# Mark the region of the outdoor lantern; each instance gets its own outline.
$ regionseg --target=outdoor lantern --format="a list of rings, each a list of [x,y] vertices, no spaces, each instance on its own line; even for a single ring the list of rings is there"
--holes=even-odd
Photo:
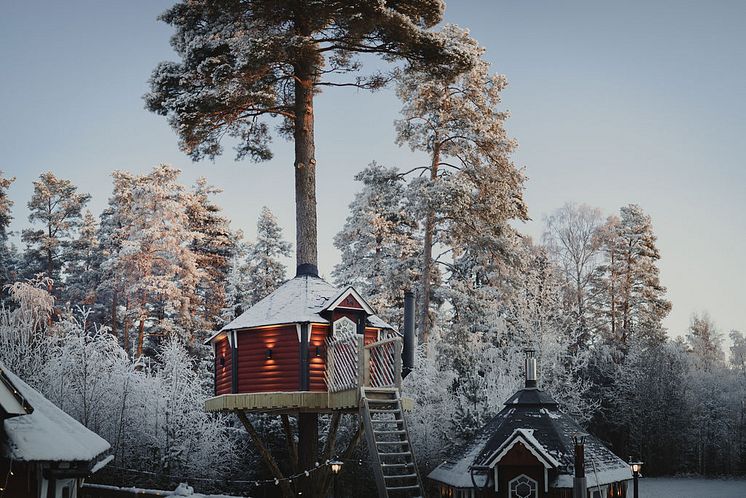
[[[335,459],[328,462],[329,465],[333,474],[333,494],[334,498],[338,498],[338,486],[337,481],[338,475],[341,471],[343,464],[343,462],[335,458]]]
[[[640,473],[641,468],[644,462],[638,461],[630,461],[629,464],[633,474],[633,498],[639,498],[639,492],[638,481]]]
[[[340,472],[343,465],[343,462],[342,462],[338,460],[333,460],[329,462],[329,463],[332,473],[336,475]]]
[[[225,367],[225,357],[223,356],[221,356],[219,360],[219,363],[221,367]]]
[[[272,354],[273,352],[271,348],[267,348],[265,352],[265,359],[269,360],[272,359]]]
[[[316,346],[315,351],[315,356],[317,357],[321,357],[321,348],[320,346]]]

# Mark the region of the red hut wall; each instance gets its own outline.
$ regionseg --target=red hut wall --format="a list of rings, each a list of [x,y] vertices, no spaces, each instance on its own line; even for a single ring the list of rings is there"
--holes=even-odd
[[[325,341],[331,328],[327,325],[311,325],[311,329],[309,345],[309,387],[310,391],[326,391],[325,372],[326,367],[325,358]],[[316,347],[320,348],[320,356],[316,356]]]
[[[232,363],[231,348],[228,339],[225,338],[215,344],[215,389],[216,395],[229,394],[232,392]]]
[[[253,329],[238,332],[237,364],[238,372],[238,393],[298,391],[300,387],[299,368],[299,343],[296,326],[292,325]],[[270,360],[265,357],[267,349],[272,349],[272,356]]]

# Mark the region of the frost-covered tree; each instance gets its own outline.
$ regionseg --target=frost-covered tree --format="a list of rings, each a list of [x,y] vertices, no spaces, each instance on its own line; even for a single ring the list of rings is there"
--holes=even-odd
[[[177,182],[181,170],[165,165],[154,167],[150,174],[137,176],[115,171],[115,195],[110,204],[118,210],[108,215],[116,219],[108,244],[113,249],[103,268],[116,279],[114,283],[121,295],[126,307],[123,329],[125,349],[130,347],[129,324],[137,326],[135,356],[142,355],[148,336],[162,337],[174,334],[183,337],[186,344],[193,344],[195,328],[192,313],[198,302],[196,287],[202,273],[197,266],[197,258],[190,246],[197,236],[191,229],[187,212],[188,196],[183,186]]]
[[[248,246],[246,260],[247,272],[249,276],[248,285],[244,293],[243,309],[246,309],[268,295],[280,286],[286,279],[286,267],[280,258],[287,258],[291,256],[292,245],[283,238],[282,229],[279,225],[275,216],[268,208],[264,207],[257,222],[257,228],[256,241]]]
[[[209,331],[219,324],[221,312],[226,306],[225,283],[230,271],[231,260],[236,252],[236,238],[230,227],[229,220],[222,214],[222,210],[211,198],[223,190],[209,185],[205,178],[199,178],[187,196],[188,202],[187,213],[191,229],[195,236],[190,248],[196,257],[196,265],[202,272],[202,277],[197,284],[197,292],[199,296],[199,309],[194,309],[202,318],[201,327]]]
[[[4,301],[4,293],[2,289],[11,282],[14,277],[16,263],[14,252],[8,244],[9,226],[12,219],[11,209],[13,205],[13,201],[8,197],[8,189],[15,180],[14,176],[7,178],[3,176],[3,172],[0,169],[0,302]]]
[[[54,281],[55,289],[61,289],[61,271],[67,259],[70,244],[83,221],[82,210],[90,199],[90,195],[79,193],[76,186],[71,181],[59,178],[51,172],[44,172],[34,184],[34,192],[28,204],[30,222],[39,225],[37,229],[23,229],[22,240],[26,244],[25,263],[28,267],[27,271],[29,275],[40,273]]]
[[[418,279],[418,263],[416,259],[420,251],[418,227],[405,202],[406,184],[396,168],[386,168],[374,162],[355,176],[355,180],[362,183],[362,188],[349,206],[350,212],[343,227],[334,240],[335,247],[341,252],[341,261],[334,269],[333,274],[336,283],[341,286],[352,285],[363,294],[380,316],[394,324],[404,325],[402,312],[404,291],[413,290],[413,283]]]
[[[292,137],[295,145],[296,235],[297,264],[317,265],[317,233],[315,183],[314,97],[323,87],[340,86],[375,89],[383,85],[387,78],[378,72],[368,76],[345,77],[362,69],[358,54],[379,55],[385,60],[405,59],[411,65],[437,72],[467,67],[472,61],[470,55],[446,45],[447,35],[427,30],[443,20],[444,3],[440,0],[407,0],[396,2],[371,2],[340,0],[308,0],[301,2],[270,0],[200,0],[179,2],[160,17],[175,28],[172,45],[182,61],[160,63],[151,79],[151,92],[145,98],[149,110],[166,116],[179,135],[182,148],[194,158],[213,157],[222,152],[221,139],[226,135],[237,139],[237,158],[270,159],[268,118],[281,117],[280,133]]]
[[[690,319],[690,324],[686,336],[686,340],[691,352],[693,360],[699,369],[706,371],[710,371],[719,364],[724,364],[724,353],[722,347],[723,336],[717,329],[712,319],[708,313],[704,312],[700,314],[693,314]]]
[[[413,192],[424,227],[422,258],[420,335],[423,341],[428,341],[431,320],[432,281],[438,276],[434,266],[433,248],[439,244],[501,244],[509,219],[527,219],[526,209],[522,197],[524,177],[513,164],[509,156],[517,145],[503,129],[507,113],[498,109],[501,92],[507,84],[503,76],[490,74],[489,64],[481,58],[484,51],[463,29],[449,25],[442,30],[453,50],[471,54],[475,62],[470,70],[458,75],[448,75],[438,78],[414,68],[402,72],[398,79],[397,94],[404,103],[401,119],[396,122],[397,143],[428,154],[428,164],[410,170],[425,176],[412,183]]]
[[[86,209],[77,238],[70,243],[69,254],[65,271],[67,275],[65,292],[62,299],[72,305],[83,305],[92,306],[97,302],[96,291],[100,281],[100,271],[101,257],[99,249],[98,230],[97,221],[90,211]]]
[[[587,345],[590,339],[588,300],[592,289],[593,273],[600,261],[600,229],[604,222],[600,210],[584,204],[567,203],[545,219],[545,229],[542,239],[552,259],[561,271],[565,288],[565,306],[575,317],[576,326],[579,333],[579,345]]]
[[[605,260],[595,271],[593,286],[595,314],[599,331],[608,340],[623,346],[632,335],[656,342],[664,341],[666,332],[661,322],[671,310],[671,302],[666,299],[666,289],[660,282],[658,264],[660,253],[657,247],[651,219],[638,205],[632,204],[621,208],[619,218],[611,217],[600,233],[601,245]]]
[[[47,330],[51,313],[54,307],[54,299],[46,289],[52,284],[45,278],[40,277],[27,282],[16,282],[9,286],[9,303],[0,305],[0,362],[16,374],[32,383],[39,378],[40,372],[48,356]]]

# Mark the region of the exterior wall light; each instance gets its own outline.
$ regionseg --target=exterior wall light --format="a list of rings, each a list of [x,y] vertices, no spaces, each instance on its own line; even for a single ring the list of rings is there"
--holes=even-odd
[[[315,351],[315,356],[317,357],[321,357],[322,355],[321,350],[321,346],[316,346]]]
[[[269,360],[272,359],[273,352],[272,348],[267,348],[265,352],[265,359]]]

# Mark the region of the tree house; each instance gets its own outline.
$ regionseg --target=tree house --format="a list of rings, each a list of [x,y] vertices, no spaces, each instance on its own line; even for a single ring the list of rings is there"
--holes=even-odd
[[[274,413],[282,416],[290,449],[300,470],[311,468],[320,460],[315,444],[318,440],[317,417],[319,413],[332,413],[332,426],[321,460],[333,457],[333,439],[342,413],[360,414],[360,427],[346,453],[365,435],[371,455],[380,496],[423,496],[421,482],[416,469],[403,412],[412,407],[412,400],[400,396],[402,373],[411,370],[414,337],[412,296],[407,295],[405,310],[405,334],[401,334],[379,317],[359,293],[353,288],[338,289],[312,273],[300,274],[257,303],[208,339],[215,352],[214,396],[205,402],[206,411],[231,411],[238,415],[276,477],[281,476],[279,469],[259,440],[247,417],[246,413]],[[290,415],[298,417],[299,449],[295,449],[288,419]],[[311,487],[313,496],[323,496],[325,486],[317,480]],[[290,490],[284,489],[284,495],[291,496]]]

